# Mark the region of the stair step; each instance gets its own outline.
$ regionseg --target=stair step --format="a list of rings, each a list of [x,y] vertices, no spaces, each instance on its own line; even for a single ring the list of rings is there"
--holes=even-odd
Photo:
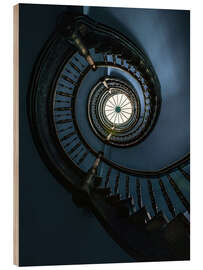
[[[126,199],[125,199],[113,202],[113,204],[117,207],[124,208],[129,210],[133,208],[134,206],[132,200],[132,198],[128,198]]]
[[[135,214],[130,215],[129,219],[130,221],[131,222],[136,225],[142,227],[144,227],[146,224],[146,220],[148,220],[147,212],[145,208],[146,207],[142,207],[142,208],[134,213]]]
[[[164,227],[167,223],[167,219],[164,217],[162,212],[160,212],[150,220],[146,225],[146,230],[149,231],[157,231]]]
[[[115,194],[113,195],[112,195],[106,198],[107,202],[108,202],[113,205],[114,203],[120,201],[120,194]]]
[[[120,212],[121,216],[126,217],[128,217],[132,211],[133,207],[134,207],[132,202],[132,198],[128,198],[126,199],[120,200],[113,203],[113,204]]]
[[[189,236],[190,232],[190,224],[186,217],[181,213],[177,215],[173,220],[169,222],[165,230],[164,230],[166,235],[171,234],[169,233],[174,232],[174,236],[176,236],[180,235],[180,236],[184,234]]]
[[[190,236],[189,238],[190,230],[190,225],[188,221],[184,215],[182,214],[178,214],[166,227],[163,232],[163,236],[164,238],[168,243],[172,250],[176,256],[182,259],[189,259],[190,255]]]
[[[130,208],[132,208],[132,199],[130,198],[122,200],[120,199],[120,195],[118,194],[114,195],[113,195],[106,198],[108,203],[117,211],[118,216],[123,217],[128,217],[130,213]]]
[[[110,195],[111,191],[111,189],[109,188],[98,188],[94,190],[96,191],[95,192],[101,195],[106,196]]]

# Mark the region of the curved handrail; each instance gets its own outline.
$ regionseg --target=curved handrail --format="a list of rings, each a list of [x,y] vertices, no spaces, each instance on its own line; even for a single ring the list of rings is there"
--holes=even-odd
[[[172,163],[168,166],[162,168],[158,170],[147,171],[137,170],[127,168],[119,166],[120,165],[115,165],[113,162],[105,160],[105,158],[103,158],[103,161],[109,164],[113,167],[115,167],[120,171],[127,173],[127,174],[142,177],[150,177],[154,178],[155,177],[159,177],[167,174],[173,171],[179,169],[177,168],[182,167],[190,162],[190,153],[189,153],[182,158]]]

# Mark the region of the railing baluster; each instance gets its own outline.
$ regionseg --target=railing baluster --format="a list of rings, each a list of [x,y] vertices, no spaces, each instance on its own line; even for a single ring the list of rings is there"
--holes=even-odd
[[[64,147],[66,147],[70,145],[72,144],[70,143],[72,143],[79,138],[76,137],[71,140],[71,141],[64,145]]]
[[[57,90],[56,93],[56,94],[64,97],[71,98],[73,97],[73,95],[62,91]]]
[[[68,151],[69,156],[70,155],[75,151],[82,145],[81,142],[78,142],[73,148]]]
[[[110,180],[110,176],[112,168],[110,166],[109,168],[106,176],[105,187],[106,188]]]
[[[116,195],[118,192],[118,188],[119,184],[120,172],[117,173],[119,174],[117,174],[115,183],[114,192]]]
[[[113,54],[112,53],[113,63],[115,66],[116,64],[116,56]]]
[[[79,74],[83,74],[82,73],[78,66],[76,65],[72,62],[70,62],[70,64]]]
[[[121,66],[125,65],[124,64],[124,60],[121,55]]]
[[[190,175],[181,168],[179,168],[179,170],[185,178],[189,181],[190,181]]]
[[[76,134],[76,132],[74,131],[70,133],[61,138],[60,141],[64,141],[70,138]]]
[[[178,186],[170,175],[167,175],[168,178],[171,185],[179,198],[184,206],[190,214],[190,205],[188,201],[187,201],[185,197],[182,193]]]
[[[73,88],[68,86],[61,83],[59,83],[58,86],[60,86],[69,90],[73,90]]]
[[[68,100],[55,100],[55,103],[63,103],[70,104],[70,101]]]
[[[82,68],[85,68],[85,65],[81,63],[79,59],[76,57],[74,57],[75,61],[76,61],[80,64]]]
[[[130,71],[130,70],[132,66],[132,65],[128,60],[127,64],[128,64],[127,70]]]
[[[130,195],[129,190],[129,177],[127,174],[126,179],[126,198],[129,198]]]
[[[77,85],[77,83],[66,75],[64,74],[62,74],[61,78],[75,86]]]
[[[151,181],[148,179],[147,184],[148,182],[148,188],[150,196],[152,207],[155,215],[157,215],[158,214],[157,207],[154,194]]]
[[[137,200],[138,206],[141,210],[142,206],[142,202],[141,191],[141,187],[139,179],[136,179],[136,186]]]
[[[86,158],[88,154],[88,152],[85,152],[79,160],[77,164],[80,165],[84,160]]]
[[[56,124],[62,124],[69,123],[73,121],[72,119],[64,119],[60,120],[58,120],[57,119]]]
[[[174,218],[176,214],[175,215],[175,210],[173,205],[170,199],[163,183],[160,177],[159,180],[159,184],[164,198],[167,204],[168,208]]]
[[[104,52],[103,56],[105,64],[107,65],[107,56]]]
[[[73,126],[68,126],[70,127],[59,129],[57,129],[57,133],[60,133],[68,130],[73,128]]]
[[[66,116],[70,116],[71,117],[72,116],[70,111],[66,112],[68,113],[62,114],[55,114],[54,118],[55,116],[55,119]]]
[[[83,148],[81,148],[80,151],[75,154],[72,159],[75,160],[83,150]]]
[[[54,110],[55,111],[59,112],[58,111],[60,112],[63,111],[61,112],[66,111],[71,111],[72,109],[72,107],[55,107]]]

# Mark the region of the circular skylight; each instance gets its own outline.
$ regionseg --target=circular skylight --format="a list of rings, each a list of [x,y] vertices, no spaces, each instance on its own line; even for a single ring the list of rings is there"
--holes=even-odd
[[[106,102],[104,110],[107,118],[112,124],[120,125],[128,121],[130,118],[132,114],[133,109],[132,108],[132,104],[129,98],[124,94],[116,94],[112,96],[106,101]]]

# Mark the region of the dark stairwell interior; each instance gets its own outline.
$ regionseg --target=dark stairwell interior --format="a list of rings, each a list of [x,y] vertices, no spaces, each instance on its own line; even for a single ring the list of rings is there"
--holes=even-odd
[[[86,68],[90,63],[79,54],[74,56],[76,60],[69,60],[63,67],[59,76],[68,76],[73,82],[67,81],[67,77],[60,77],[56,84],[63,84],[62,89],[63,94],[56,98],[54,120],[57,124],[59,140],[71,160],[81,171],[83,175],[73,179],[77,173],[71,172],[72,182],[76,181],[78,186],[82,178],[84,183],[89,179],[95,182],[95,175],[100,186],[87,188],[88,195],[79,199],[79,204],[86,202],[104,227],[125,251],[136,260],[156,260],[189,259],[188,239],[189,201],[189,67],[189,13],[184,11],[178,11],[108,8],[84,7],[82,11],[91,18],[113,28],[126,36],[136,44],[150,60],[160,83],[161,95],[161,102],[160,111],[153,128],[143,141],[129,147],[118,147],[104,142],[93,131],[88,119],[87,106],[89,95],[88,89],[92,89],[99,80],[104,77],[114,77],[126,81],[139,92],[139,87],[129,74],[111,66],[94,70],[90,69],[78,89],[73,121],[68,121],[63,111],[63,103],[67,102],[72,106],[71,97],[66,90],[77,78],[75,74],[79,73],[73,65]],[[117,255],[110,255],[105,258],[93,261],[87,259],[82,255],[81,262],[99,262],[132,261],[119,250]],[[107,54],[107,63],[111,62],[115,65],[120,65],[129,70],[128,59],[122,64],[118,53],[114,59],[115,54],[113,50]],[[96,62],[103,61],[102,51],[96,51],[93,47],[90,51],[91,58]],[[91,152],[75,133],[72,122],[77,123],[78,129],[86,142],[96,153]],[[86,216],[86,222],[96,228],[100,228],[93,217]],[[101,160],[96,164],[97,170],[92,167],[101,150],[103,152]],[[148,250],[145,255],[142,253],[148,244]],[[76,209],[69,200],[69,208]],[[69,129],[69,134],[65,133],[64,129]],[[71,263],[78,262],[73,257]],[[152,245],[157,240],[157,247]],[[82,216],[83,210],[78,209]],[[103,158],[109,161],[113,163],[105,162]],[[187,249],[181,250],[183,245]],[[176,244],[181,241],[180,247]],[[58,9],[63,12],[63,7]],[[128,233],[124,232],[128,227]],[[174,252],[174,245],[177,247]],[[107,245],[111,246],[110,241]]]

